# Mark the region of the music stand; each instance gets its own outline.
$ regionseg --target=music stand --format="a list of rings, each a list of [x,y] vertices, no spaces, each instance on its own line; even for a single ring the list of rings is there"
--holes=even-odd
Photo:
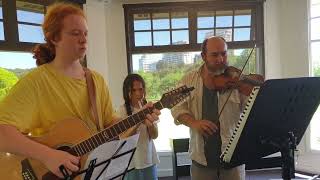
[[[72,179],[81,174],[83,180],[105,180],[121,179],[123,180],[125,175],[128,171],[129,166],[134,154],[139,136],[139,134],[136,134],[125,139],[113,141],[104,144],[100,146],[94,150],[90,153],[84,169],[80,171],[75,175],[70,178],[65,176],[65,179]]]
[[[320,100],[320,77],[305,77],[303,78],[278,79],[268,80],[261,86],[247,118],[238,141],[239,142],[232,142],[237,144],[231,156],[230,162],[222,162],[225,167],[229,168],[234,167],[239,165],[256,161],[266,156],[280,151],[282,158],[282,177],[285,179],[289,179],[294,178],[294,173],[295,169],[294,164],[294,150],[301,140],[319,104]],[[236,134],[239,129],[237,129],[233,132]],[[223,161],[223,154],[220,159]]]

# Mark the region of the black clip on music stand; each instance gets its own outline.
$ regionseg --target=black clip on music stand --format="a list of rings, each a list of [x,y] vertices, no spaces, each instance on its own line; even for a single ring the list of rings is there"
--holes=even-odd
[[[133,148],[120,154],[118,154],[122,148],[123,148],[127,141],[123,141],[121,144],[112,156],[112,157],[99,163],[95,163],[97,162],[97,159],[92,159],[89,164],[87,168],[78,172],[74,175],[70,175],[66,172],[64,167],[62,166],[60,167],[60,171],[63,173],[64,177],[65,180],[71,180],[73,179],[79,175],[84,174],[84,180],[90,180],[95,169],[97,167],[104,165],[103,169],[101,170],[95,180],[98,180],[101,176],[107,169],[113,159],[116,159],[123,156],[128,154],[131,153],[131,155],[126,167],[124,171],[113,177],[110,180],[117,178],[121,176],[123,177],[121,179],[123,180],[126,173],[127,173],[129,166],[134,154],[136,147]]]
[[[296,146],[301,140],[314,114],[318,107],[320,100],[320,77],[303,77],[301,78],[278,79],[268,80],[261,86],[257,96],[237,142],[231,158],[230,162],[223,162],[226,168],[231,168],[243,164],[257,161],[262,158],[280,151],[282,158],[282,179],[289,180],[295,177],[294,173],[295,171],[294,153]]]

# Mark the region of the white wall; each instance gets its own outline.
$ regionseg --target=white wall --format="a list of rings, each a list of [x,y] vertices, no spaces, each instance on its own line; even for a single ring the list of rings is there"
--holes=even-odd
[[[89,29],[89,47],[87,56],[88,62],[88,67],[92,68],[101,73],[104,77],[109,87],[115,108],[122,104],[122,83],[127,73],[127,65],[126,48],[124,19],[123,10],[121,1],[116,0],[110,1],[88,0],[84,8],[87,14]]]
[[[266,0],[264,11],[265,16],[264,20],[265,30],[265,71],[267,79],[308,76],[309,72],[308,49],[308,11],[307,0]],[[124,16],[122,7],[123,3],[167,2],[170,0],[109,0],[105,3],[98,0],[87,0],[87,4],[85,8],[88,17],[89,31],[89,41],[88,66],[96,70],[102,74],[108,82],[114,104],[117,108],[122,102],[122,96],[121,92],[122,82],[127,73],[127,65]],[[167,153],[160,154],[161,166],[159,166],[160,170],[160,175],[172,175],[172,171],[167,167],[172,167],[170,156]],[[306,142],[304,138],[300,146],[301,152],[304,153]],[[175,0],[179,2],[184,0]],[[301,162],[304,158],[300,158]]]
[[[308,6],[307,0],[266,0],[265,7],[264,18],[265,32],[266,76],[268,79],[273,78],[282,78],[295,77],[308,76],[309,72],[308,49]]]
[[[266,63],[266,76],[268,79],[273,78],[283,78],[308,76],[309,74],[308,37],[308,0],[267,0],[265,6],[265,41]],[[298,147],[299,151],[298,160],[296,167],[299,170],[311,173],[320,173],[320,165],[319,167],[320,158],[320,154],[312,154],[309,147],[309,143],[306,138],[310,132],[308,129],[305,135]]]

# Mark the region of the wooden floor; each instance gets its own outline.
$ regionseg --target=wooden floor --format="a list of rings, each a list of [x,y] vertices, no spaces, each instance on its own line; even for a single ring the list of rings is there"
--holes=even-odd
[[[246,180],[278,180],[282,179],[281,176],[281,170],[279,169],[272,169],[274,170],[269,170],[251,171],[247,171],[246,174]],[[175,180],[174,177],[162,177],[158,179],[161,180]],[[179,179],[177,180],[191,180],[191,178],[189,177],[179,177]],[[298,179],[302,179],[304,178],[300,178],[296,177]]]

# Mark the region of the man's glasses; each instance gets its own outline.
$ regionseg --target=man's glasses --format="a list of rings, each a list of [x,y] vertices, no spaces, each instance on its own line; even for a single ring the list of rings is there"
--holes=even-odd
[[[210,52],[209,55],[214,57],[218,57],[220,54],[223,58],[224,57],[227,55],[227,51],[223,51],[219,52]]]

